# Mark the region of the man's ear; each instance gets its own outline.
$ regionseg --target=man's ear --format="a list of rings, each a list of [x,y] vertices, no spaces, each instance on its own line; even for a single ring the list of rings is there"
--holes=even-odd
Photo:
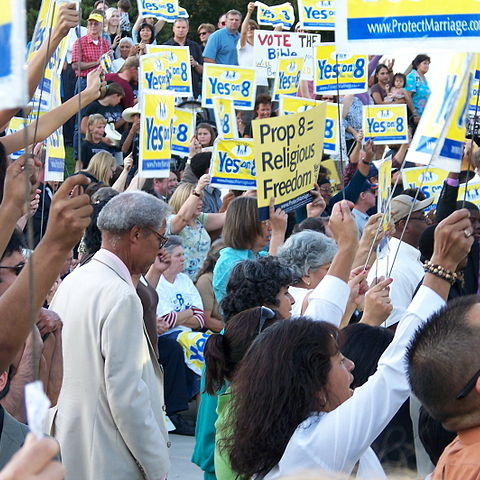
[[[4,371],[0,376],[0,392],[4,389],[7,383],[8,377],[8,375],[7,371]]]

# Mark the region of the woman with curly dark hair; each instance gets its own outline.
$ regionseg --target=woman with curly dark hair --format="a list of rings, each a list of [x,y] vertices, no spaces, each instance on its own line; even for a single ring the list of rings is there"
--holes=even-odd
[[[243,311],[253,307],[264,306],[276,311],[276,318],[289,318],[293,299],[288,292],[288,287],[294,279],[290,268],[280,263],[276,257],[265,257],[257,260],[245,260],[234,267],[227,286],[226,295],[221,304],[227,329],[230,318]],[[210,388],[208,393],[202,393],[200,405],[197,417],[196,434],[196,442],[192,460],[196,464],[205,472],[204,479],[215,479],[214,453],[215,445],[215,422],[217,418],[216,410],[218,397]],[[225,386],[216,393],[220,395],[225,392]],[[204,390],[205,385],[201,385],[201,391]],[[201,382],[204,383],[204,375]]]
[[[232,394],[227,422],[221,427],[225,440],[220,446],[228,454],[233,471],[237,473],[239,479],[250,478],[272,480],[307,469],[313,469],[350,474],[358,462],[358,476],[364,478],[386,478],[383,468],[370,446],[410,394],[404,357],[409,343],[418,327],[443,305],[447,298],[451,283],[427,271],[422,285],[401,320],[393,340],[379,359],[377,371],[363,385],[351,391],[353,363],[340,352],[339,330],[334,325],[301,317],[276,323],[256,338],[242,360],[232,380]],[[455,268],[470,248],[471,242],[463,241],[467,236],[462,229],[466,213],[460,209],[442,222],[436,229],[434,263]]]

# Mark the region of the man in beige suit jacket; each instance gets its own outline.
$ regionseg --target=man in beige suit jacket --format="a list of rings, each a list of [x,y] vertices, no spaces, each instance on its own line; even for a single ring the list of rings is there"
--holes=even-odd
[[[53,300],[50,308],[59,314],[64,323],[63,334],[64,378],[51,433],[59,440],[68,480],[133,480],[140,479],[159,480],[165,478],[169,468],[167,448],[168,439],[164,421],[163,375],[144,329],[141,304],[131,277],[145,273],[163,246],[167,205],[161,200],[142,192],[127,192],[114,197],[100,213],[97,224],[102,233],[102,246],[89,263],[77,269],[62,282]]]

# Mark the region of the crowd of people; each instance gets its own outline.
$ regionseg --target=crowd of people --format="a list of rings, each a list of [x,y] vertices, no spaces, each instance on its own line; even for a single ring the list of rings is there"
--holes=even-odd
[[[166,24],[151,18],[129,18],[130,0],[120,0],[115,4],[97,0],[81,36],[76,5],[62,5],[50,41],[43,45],[28,66],[29,95],[33,94],[42,76],[43,64],[66,36],[69,46],[62,78],[64,102],[24,129],[0,138],[0,479],[166,479],[170,471],[169,434],[196,436],[192,460],[209,480],[349,477],[381,478],[407,471],[414,479],[432,474],[432,479],[477,479],[480,464],[475,453],[480,422],[479,342],[480,212],[476,204],[456,200],[464,173],[449,173],[436,204],[419,189],[404,189],[398,178],[409,144],[387,146],[393,159],[391,217],[377,210],[378,172],[373,162],[385,156],[384,148],[362,138],[362,104],[407,104],[410,137],[414,134],[430,93],[426,76],[431,58],[423,54],[415,56],[409,72],[394,72],[394,62],[369,57],[369,93],[316,98],[343,104],[341,132],[343,160],[333,157],[341,182],[322,163],[308,205],[286,214],[271,198],[268,221],[259,219],[256,191],[222,191],[210,185],[210,167],[217,130],[209,116],[199,115],[188,158],[173,158],[168,178],[143,179],[138,176],[140,110],[138,106],[138,61]],[[194,101],[200,96],[204,62],[253,66],[254,3],[249,3],[245,17],[235,9],[221,15],[216,26],[204,22],[197,28],[197,41],[190,38],[188,17],[176,18],[168,44],[190,47]],[[42,141],[61,126],[75,153],[75,171],[61,183],[44,180],[45,149]],[[40,378],[51,406],[44,431],[57,441],[28,434],[33,407],[25,405],[25,386]],[[271,101],[269,79],[258,78],[255,111],[237,114],[239,136],[252,137],[251,120],[278,115],[278,105]],[[465,165],[472,170],[480,163],[480,152],[466,139]],[[104,54],[111,57],[113,71],[105,75],[100,67]],[[16,110],[0,110],[0,124],[7,124]],[[307,96],[312,87],[305,81],[297,94]],[[8,155],[22,148],[27,152],[14,161]]]

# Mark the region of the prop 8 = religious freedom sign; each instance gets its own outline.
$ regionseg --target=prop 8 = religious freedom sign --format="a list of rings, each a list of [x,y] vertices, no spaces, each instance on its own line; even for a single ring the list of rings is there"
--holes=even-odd
[[[309,192],[316,183],[322,154],[325,120],[326,104],[321,104],[304,112],[275,118],[253,120],[252,125],[254,144],[257,186],[257,200],[259,208],[259,216],[262,221],[269,217],[269,205],[271,197],[275,199],[275,208],[279,207],[288,212],[308,203],[312,198]]]

